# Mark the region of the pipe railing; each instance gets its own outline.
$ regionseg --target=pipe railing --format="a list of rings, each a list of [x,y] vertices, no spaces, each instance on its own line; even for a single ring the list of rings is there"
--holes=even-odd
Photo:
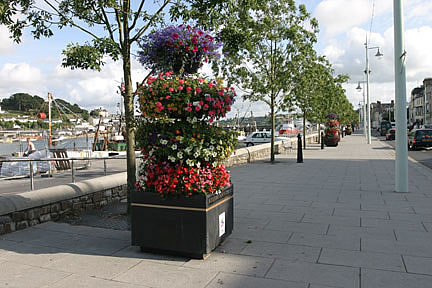
[[[50,165],[48,173],[51,177],[51,162],[56,161],[70,161],[71,165],[71,175],[72,183],[76,182],[75,181],[75,168],[74,161],[80,161],[101,160],[105,161],[103,167],[105,177],[107,174],[107,170],[108,166],[106,160],[126,160],[127,158],[123,156],[113,156],[109,157],[83,157],[78,158],[74,157],[58,158],[49,158],[31,159],[27,158],[5,159],[0,159],[0,164],[3,162],[29,162],[29,174],[28,176],[30,180],[30,190],[34,190],[34,175],[33,170],[34,162],[44,162],[49,161]],[[11,179],[11,176],[6,178],[0,179],[1,180]],[[136,158],[142,158],[142,155],[137,155]],[[22,176],[27,177],[26,174]]]

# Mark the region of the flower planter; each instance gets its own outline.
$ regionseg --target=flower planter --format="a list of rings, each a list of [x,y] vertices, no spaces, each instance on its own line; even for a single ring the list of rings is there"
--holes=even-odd
[[[196,195],[187,198],[182,196],[163,199],[157,194],[138,191],[131,194],[131,206],[132,220],[131,224],[132,238],[132,245],[140,246],[142,251],[160,253],[165,253],[202,259],[219,245],[233,231],[233,185],[225,188],[221,194]]]

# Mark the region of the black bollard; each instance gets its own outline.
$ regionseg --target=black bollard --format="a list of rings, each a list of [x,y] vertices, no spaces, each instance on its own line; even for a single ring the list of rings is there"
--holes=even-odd
[[[302,140],[300,132],[297,137],[298,138],[297,149],[297,163],[303,163],[302,145]]]
[[[321,132],[321,149],[324,149],[324,134],[325,133]]]
[[[341,135],[343,139],[344,137],[344,129],[342,128],[341,131]]]

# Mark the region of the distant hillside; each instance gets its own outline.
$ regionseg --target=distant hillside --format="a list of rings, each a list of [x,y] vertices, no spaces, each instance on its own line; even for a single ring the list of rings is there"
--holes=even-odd
[[[29,94],[25,93],[16,93],[8,98],[1,100],[1,106],[3,111],[20,112],[24,114],[37,116],[35,115],[39,112],[48,113],[48,103],[44,104],[45,100],[37,95],[33,96]],[[61,99],[54,99],[64,111],[64,113],[69,114],[73,114],[69,111],[71,111],[77,115],[84,119],[88,119],[89,115],[88,111],[79,107],[77,104],[73,104],[73,105],[66,101]],[[61,118],[59,110],[63,112],[61,109],[57,109],[54,104],[51,110],[53,118]]]

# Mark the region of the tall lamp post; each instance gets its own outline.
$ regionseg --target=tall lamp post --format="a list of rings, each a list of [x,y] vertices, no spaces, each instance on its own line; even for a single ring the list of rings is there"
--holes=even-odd
[[[369,78],[370,71],[369,64],[369,60],[368,51],[372,49],[377,49],[376,57],[380,57],[384,55],[380,52],[379,47],[368,47],[368,41],[366,36],[365,48],[366,54],[366,70],[364,71],[366,75],[367,97],[367,123],[368,121],[367,130],[367,138],[368,144],[371,144],[371,123],[370,102],[370,97]]]
[[[366,112],[366,106],[365,91],[364,86],[363,88],[363,132],[366,138],[367,137],[367,133],[368,127],[367,129]],[[363,80],[358,82],[358,87],[356,88],[359,92],[362,91],[362,87],[361,87],[360,83],[363,83],[363,86],[367,82]]]

